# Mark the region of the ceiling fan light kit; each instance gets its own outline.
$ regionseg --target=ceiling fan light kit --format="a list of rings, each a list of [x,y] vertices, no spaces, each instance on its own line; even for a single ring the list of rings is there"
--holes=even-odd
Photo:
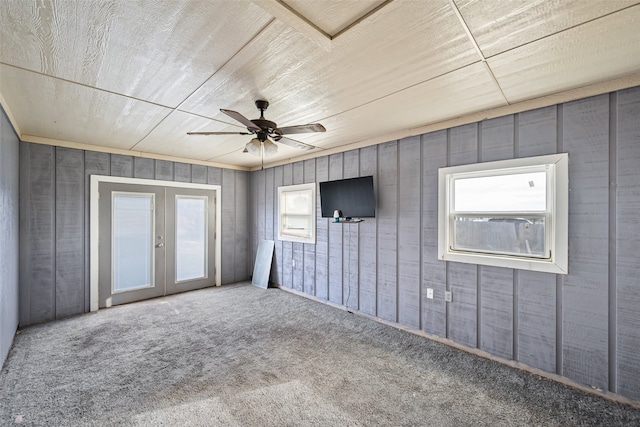
[[[278,150],[278,146],[274,143],[267,139],[263,143],[264,153],[266,157],[276,154]]]
[[[284,135],[317,132],[325,132],[326,130],[322,124],[317,123],[313,124],[289,126],[278,128],[276,123],[264,118],[264,111],[268,108],[269,104],[266,100],[256,100],[255,105],[260,111],[260,118],[252,120],[233,110],[220,109],[221,112],[246,126],[248,132],[187,132],[188,135],[256,135],[253,139],[244,146],[243,153],[246,152],[259,156],[263,155],[268,156],[274,155],[278,152],[278,147],[272,140],[297,148],[305,150],[311,150],[315,148],[314,146],[282,136]]]
[[[258,156],[260,156],[261,152],[261,143],[257,138],[253,138],[252,140],[245,145],[245,149],[242,151],[246,150],[249,153]]]

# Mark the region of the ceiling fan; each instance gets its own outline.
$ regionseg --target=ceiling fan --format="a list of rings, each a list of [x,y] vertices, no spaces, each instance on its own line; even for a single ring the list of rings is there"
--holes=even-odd
[[[325,132],[326,130],[322,124],[311,124],[281,127],[279,128],[275,122],[268,120],[264,118],[264,112],[270,104],[264,100],[256,100],[255,105],[260,111],[260,118],[252,120],[248,119],[238,112],[230,110],[222,109],[220,111],[225,114],[243,124],[247,128],[247,132],[187,132],[187,135],[256,135],[245,147],[243,152],[248,152],[258,156],[263,155],[268,156],[277,153],[277,145],[273,143],[270,139],[287,145],[305,150],[311,150],[315,148],[314,146],[288,138],[283,135],[317,132]]]

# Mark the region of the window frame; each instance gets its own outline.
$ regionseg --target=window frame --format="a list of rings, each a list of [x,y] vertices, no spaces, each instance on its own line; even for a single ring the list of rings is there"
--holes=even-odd
[[[438,172],[438,259],[441,260],[561,274],[568,274],[568,153],[557,154],[472,164],[440,168]],[[453,207],[455,179],[486,177],[541,171],[546,171],[546,211],[519,211],[515,210],[472,212],[456,212]],[[456,213],[460,216],[483,216],[511,219],[533,217],[545,217],[544,247],[546,257],[512,253],[466,249],[453,249],[454,243],[453,233]]]
[[[278,187],[278,240],[312,244],[316,244],[316,183],[307,183],[305,184],[298,184]],[[284,206],[284,195],[289,192],[301,192],[299,191],[308,192],[309,202],[309,214],[298,214],[283,212]],[[297,235],[293,232],[287,232],[286,223],[283,218],[288,215],[305,216],[309,218],[310,230],[310,235],[307,237]]]

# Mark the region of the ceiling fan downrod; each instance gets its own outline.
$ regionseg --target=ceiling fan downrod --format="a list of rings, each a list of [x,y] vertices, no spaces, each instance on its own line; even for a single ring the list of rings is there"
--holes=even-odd
[[[264,119],[264,111],[266,111],[269,105],[269,102],[264,100],[256,100],[255,103],[256,107],[260,110],[260,118],[263,119]]]

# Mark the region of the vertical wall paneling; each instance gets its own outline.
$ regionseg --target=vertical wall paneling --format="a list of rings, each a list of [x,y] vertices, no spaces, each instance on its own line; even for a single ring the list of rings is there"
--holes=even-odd
[[[444,293],[446,289],[446,262],[438,260],[437,254],[438,248],[438,168],[447,166],[447,130],[424,135],[422,142],[422,235],[422,291],[423,329],[427,332],[442,337],[446,337],[446,305]],[[427,299],[427,288],[433,289],[433,299]]]
[[[84,154],[84,211],[84,275],[85,303],[83,311],[88,312],[90,309],[90,223],[89,215],[90,185],[91,175],[110,175],[110,154],[90,151],[85,151]]]
[[[270,240],[276,240],[276,236],[274,233],[275,229],[274,225],[275,213],[275,203],[276,195],[274,187],[274,168],[270,168],[265,171],[265,239]],[[275,283],[278,281],[273,278],[277,277],[277,263],[274,255],[270,276],[270,282]],[[251,175],[255,177],[255,174]]]
[[[283,278],[284,269],[283,256],[283,242],[277,238],[278,236],[278,196],[277,188],[283,185],[283,178],[284,168],[281,166],[275,168],[274,173],[274,187],[273,198],[274,220],[274,229],[275,251],[274,255],[275,259],[275,265],[277,277],[274,278],[276,284],[282,286],[284,285]]]
[[[377,218],[378,226],[378,260],[377,264],[378,290],[378,316],[389,321],[397,321],[397,232],[398,188],[398,145],[396,141],[391,141],[378,146],[378,203],[379,213]]]
[[[287,164],[282,167],[283,168],[282,175],[282,185],[292,185],[293,183],[293,165],[291,164]]]
[[[555,274],[527,271],[518,271],[518,350],[518,354],[514,355],[514,359],[533,367],[554,373],[556,372],[556,278]]]
[[[343,303],[346,307],[356,310],[359,308],[359,296],[358,292],[359,274],[358,266],[359,262],[359,223],[343,224],[342,227],[343,234]],[[343,153],[343,178],[354,178],[359,176],[359,150],[354,150]]]
[[[234,265],[235,251],[235,243],[236,225],[234,220],[236,203],[235,182],[236,175],[234,170],[224,169],[222,172],[222,206],[221,211],[222,215],[221,222],[222,226],[221,231],[222,235],[221,274],[221,278],[222,284],[234,283],[235,278],[235,269]],[[160,163],[157,160],[156,164]]]
[[[556,323],[556,275],[552,274],[526,271],[518,271],[516,284],[517,290],[517,353],[512,357],[530,366],[550,372],[556,373],[556,354],[557,350]],[[517,157],[525,157],[552,154],[557,153],[557,106],[552,106],[519,114],[517,131],[518,143]]]
[[[180,182],[191,182],[191,165],[184,163],[173,163],[174,167],[174,180]]]
[[[298,162],[294,162],[292,165],[292,184],[302,184],[304,180],[304,162],[300,161]]]
[[[564,296],[563,284],[564,278],[560,275],[556,275],[556,373],[560,375],[564,375],[563,370],[563,353],[564,349],[563,340],[564,327],[563,302],[563,294]],[[557,105],[556,113],[557,117],[556,137],[557,143],[557,152],[562,153],[566,152],[563,145],[564,131],[564,104]],[[569,181],[569,191],[571,187],[571,183]]]
[[[155,179],[159,180],[172,181],[174,180],[174,163],[169,161],[161,160],[155,160]]]
[[[84,242],[84,156],[81,150],[56,147],[56,173],[55,236],[56,271],[55,286],[56,299],[55,306],[55,316],[58,318],[85,311]]]
[[[315,292],[317,297],[323,300],[329,300],[328,275],[328,251],[329,219],[322,218],[319,185],[316,189],[316,221],[315,270]],[[316,183],[328,181],[329,177],[329,157],[325,156],[315,159],[316,173]]]
[[[292,247],[293,261],[296,265],[292,265],[293,281],[293,288],[298,291],[303,291],[304,277],[304,243],[293,242]],[[292,174],[293,184],[302,184],[304,180],[304,162],[295,162],[293,165],[293,176]]]
[[[477,331],[477,319],[478,309],[477,305],[478,293],[477,285],[478,281],[477,265],[451,262],[448,265],[448,273],[449,287],[452,294],[452,301],[449,305],[448,331],[450,339],[471,347],[476,347],[478,342]],[[478,159],[478,136],[476,124],[471,124],[450,129],[449,154],[449,166],[476,163]]]
[[[416,329],[421,329],[420,314],[420,260],[421,256],[420,237],[421,181],[421,145],[419,135],[401,140],[398,144],[398,162],[400,166],[398,170],[398,188],[399,200],[397,221],[398,221],[397,251],[398,255],[398,322]]]
[[[481,156],[483,162],[510,159],[514,157],[514,115],[509,115],[481,122],[482,141]]]
[[[528,157],[551,154],[557,153],[557,106],[551,106],[543,108],[525,112],[518,114],[518,126],[516,130],[518,134],[518,150],[517,157]]]
[[[20,143],[20,240],[21,251],[20,262],[20,322],[21,326],[55,319],[55,237],[55,147],[37,144]]]
[[[217,167],[207,167],[207,184],[214,185],[222,185],[222,169]]]
[[[482,287],[480,295],[480,326],[479,347],[489,353],[510,359],[512,358],[514,345],[513,340],[514,335],[513,298],[514,274],[512,269],[484,266],[479,266],[479,282]],[[511,115],[485,121],[481,123],[481,151],[480,156],[483,161],[494,161],[514,158],[514,116]]]
[[[256,173],[249,174],[250,188],[249,209],[250,211],[249,217],[250,225],[251,253],[251,263],[250,274],[253,278],[253,267],[255,263],[255,259],[260,238],[257,232],[257,212],[258,208],[257,204],[258,196],[258,187],[257,182],[258,178]]]
[[[133,170],[135,178],[148,179],[154,179],[155,175],[155,160],[153,159],[139,157],[135,157],[133,160],[134,164],[133,165],[134,170]]]
[[[244,171],[235,171],[235,204],[234,208],[235,216],[235,235],[234,239],[235,243],[234,265],[235,269],[234,278],[235,282],[246,280],[249,276],[249,271],[253,271],[249,266],[248,258],[247,254],[248,250],[248,240],[249,236],[248,231],[249,227],[248,206],[248,173]]]
[[[343,224],[330,223],[328,227],[329,231],[328,241],[329,253],[329,273],[328,277],[329,285],[329,300],[334,303],[341,304],[343,303],[342,285],[343,281]],[[343,175],[343,153],[335,154],[329,156],[329,174],[328,179],[333,180],[342,179]]]
[[[617,318],[617,275],[614,267],[617,263],[617,246],[615,238],[617,233],[617,178],[618,124],[618,93],[611,93],[609,98],[609,195],[609,228],[608,232],[609,244],[608,252],[609,256],[608,263],[609,267],[608,274],[608,334],[608,390],[613,391],[617,391],[617,373],[616,364],[611,361],[617,361],[617,329],[618,325]]]
[[[266,184],[265,180],[266,172],[265,170],[259,170],[252,174],[254,178],[254,185],[256,188],[254,195],[253,203],[255,207],[254,212],[255,217],[253,223],[255,227],[254,231],[257,242],[266,238],[266,209],[267,196],[266,195]],[[257,246],[255,246],[256,250]]]
[[[608,256],[609,166],[609,132],[608,128],[609,98],[606,94],[570,103],[564,105],[564,129],[563,144],[570,157],[569,180],[570,185],[569,202],[569,275],[563,276],[563,374],[578,382],[606,389],[608,385]]]
[[[513,270],[499,267],[482,266],[479,270],[481,275],[480,282],[482,286],[480,311],[482,310],[481,320],[482,324],[479,348],[498,356],[511,359],[513,347],[513,316],[512,312],[513,304]]]
[[[264,238],[268,240],[274,240],[274,219],[275,217],[274,212],[275,204],[274,204],[276,196],[274,189],[274,168],[270,168],[265,170],[264,179],[265,205],[265,233]],[[262,184],[258,183],[255,185],[260,189],[262,189]]]
[[[365,221],[359,224],[359,262],[358,266],[359,274],[359,310],[370,315],[375,316],[377,312],[377,218],[366,218]],[[360,149],[360,176],[373,176],[374,186],[374,194],[378,194],[377,163],[377,146],[372,146]],[[376,215],[379,215],[378,202],[376,199]]]
[[[31,274],[30,261],[32,257],[31,252],[31,247],[32,243],[30,239],[31,231],[31,206],[30,188],[32,179],[30,169],[31,144],[25,143],[19,143],[19,191],[19,258],[19,285],[18,289],[19,303],[18,312],[19,316],[18,320],[20,327],[30,323],[31,312],[30,308]]]
[[[225,271],[225,259],[224,257],[227,250],[226,245],[229,244],[228,235],[228,231],[225,230],[230,219],[225,215],[229,213],[228,206],[226,213],[224,208],[229,205],[227,199],[233,195],[227,194],[229,191],[229,186],[223,187],[222,168],[207,166],[207,184],[220,186],[220,196],[216,202],[221,204],[221,218],[216,218],[216,221],[220,221],[221,225],[221,234],[216,236],[216,239],[221,239],[221,267],[220,265],[221,272],[220,277],[221,283],[225,283],[223,275]]]
[[[128,177],[133,177],[133,157],[124,155],[112,154],[111,157],[111,166],[110,170],[111,176]]]
[[[316,255],[315,250],[316,244],[309,244],[305,243],[303,246],[303,265],[304,269],[303,274],[303,288],[305,293],[315,296],[315,259]],[[304,160],[304,175],[303,179],[304,183],[316,183],[315,159]]]
[[[636,400],[640,400],[640,316],[640,224],[640,190],[638,172],[640,161],[640,94],[640,87],[622,91],[618,94],[617,121],[617,166],[616,170],[617,198],[616,218],[611,218],[615,223],[616,261],[615,265],[609,266],[616,271],[615,293],[617,314],[617,338],[617,388],[617,392]]]
[[[19,300],[20,287],[19,283],[20,259],[20,144],[19,139],[4,111],[0,105],[0,268],[0,367],[2,367],[12,345],[19,322],[20,298]]]
[[[293,270],[292,266],[293,254],[293,244],[289,241],[282,241],[282,260],[283,272],[282,285],[288,288],[293,288]],[[293,167],[291,164],[283,165],[282,178],[282,186],[293,185]]]
[[[191,165],[191,182],[193,183],[206,184],[207,182],[207,167],[202,165]]]

